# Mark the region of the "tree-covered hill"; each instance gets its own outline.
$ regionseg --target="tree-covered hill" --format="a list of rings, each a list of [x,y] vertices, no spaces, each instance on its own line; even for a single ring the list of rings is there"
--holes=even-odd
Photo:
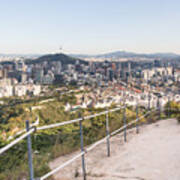
[[[47,54],[49,55],[45,55],[40,57],[36,59],[27,59],[26,62],[28,64],[35,64],[44,63],[42,62],[47,61],[48,63],[50,62],[54,62],[52,61],[56,62],[59,61],[63,64],[65,65],[68,64],[75,64],[77,60],[78,61],[79,59],[79,62],[83,64],[87,64],[87,62],[78,58],[74,58],[66,55],[64,54]]]

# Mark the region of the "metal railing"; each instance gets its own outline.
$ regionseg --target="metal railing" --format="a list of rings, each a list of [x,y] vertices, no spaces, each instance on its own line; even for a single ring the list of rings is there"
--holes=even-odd
[[[118,107],[120,108],[115,108],[108,111],[108,110],[102,112],[87,116],[78,118],[76,119],[71,120],[58,123],[50,124],[51,125],[39,126],[41,127],[32,126],[28,127],[28,131],[27,128],[26,126],[26,129],[20,131],[24,132],[27,131],[27,132],[22,135],[4,147],[0,149],[0,154],[4,153],[5,152],[12,147],[33,133],[37,131],[49,129],[58,127],[66,125],[75,123],[89,119],[103,115],[104,115],[110,112],[114,112],[124,108],[125,107]],[[27,124],[26,125],[27,127]]]
[[[120,107],[108,110],[95,114],[83,117],[78,118],[73,120],[48,125],[37,127],[33,126],[32,128],[29,124],[29,121],[26,121],[26,130],[27,132],[11,142],[11,143],[0,149],[0,155],[2,154],[25,138],[27,138],[28,156],[30,180],[34,180],[33,162],[32,155],[32,151],[31,134],[37,131],[45,130],[48,129],[55,128],[66,125],[79,122],[80,132],[81,149],[81,153],[78,154],[69,160],[60,165],[46,174],[39,178],[37,179],[42,180],[46,179],[65,167],[67,166],[81,157],[82,159],[82,165],[83,179],[86,180],[86,175],[85,158],[85,154],[92,150],[96,147],[102,143],[106,141],[107,147],[107,155],[109,158],[110,154],[110,138],[118,133],[122,131],[124,132],[124,140],[126,143],[127,137],[127,128],[134,124],[135,124],[136,129],[136,133],[139,133],[139,121],[154,112],[158,110],[158,111],[160,115],[161,110],[160,108],[149,111],[145,114],[139,117],[138,106],[136,106],[136,119],[128,123],[127,124],[126,113],[126,106],[122,106],[124,107]],[[106,136],[103,138],[97,141],[96,142],[85,149],[84,147],[83,136],[83,127],[82,122],[88,119],[95,118],[93,117],[103,116],[101,115],[105,115],[106,123]],[[109,126],[109,113],[111,112],[115,112],[120,110],[123,109],[123,126],[110,133]]]
[[[99,145],[105,142],[106,142],[107,148],[107,155],[109,158],[110,154],[110,138],[123,130],[124,130],[124,140],[126,143],[127,137],[127,132],[126,134],[127,128],[136,123],[136,129],[138,129],[138,122],[142,119],[149,115],[152,112],[157,110],[153,110],[148,112],[140,117],[138,117],[138,113],[136,119],[128,123],[127,124],[125,120],[124,123],[124,125],[118,129],[110,133],[109,130],[109,115],[108,117],[109,112],[114,112],[115,110],[115,109],[112,110],[107,110],[99,114],[97,114],[90,116],[85,117],[87,118],[82,118],[80,121],[80,127],[81,145],[81,153],[80,153],[76,155],[72,158],[60,165],[46,174],[39,178],[39,180],[44,180],[56,173],[67,166],[75,161],[79,158],[81,157],[82,159],[82,164],[83,180],[86,180],[86,174],[85,163],[85,159],[84,155],[95,148]],[[99,116],[105,114],[106,116],[106,136],[103,138],[97,141],[93,144],[89,146],[89,147],[85,149],[83,145],[83,141],[82,124],[82,120],[88,119],[90,118]],[[121,108],[116,108],[116,110],[124,109],[123,114],[123,119],[126,119],[125,107]],[[136,130],[137,133],[140,131]]]

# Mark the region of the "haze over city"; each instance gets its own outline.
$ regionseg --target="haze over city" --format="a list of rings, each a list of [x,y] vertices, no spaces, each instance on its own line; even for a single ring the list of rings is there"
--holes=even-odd
[[[132,51],[133,52],[144,53],[167,52],[180,53],[179,49],[180,45],[179,36],[180,38],[180,24],[178,22],[180,18],[180,13],[179,9],[180,5],[180,1],[176,0],[153,0],[149,1],[139,0],[134,1],[130,0],[125,1],[121,0],[90,0],[79,0],[75,1],[71,0],[53,0],[50,4],[48,0],[30,0],[32,1],[16,0],[14,1],[9,0],[5,1],[1,1],[0,12],[1,29],[0,30],[0,53],[11,54],[27,54],[31,53],[44,54],[56,52],[59,52],[59,48],[62,47],[62,52],[69,53],[92,54],[97,54],[120,50]]]

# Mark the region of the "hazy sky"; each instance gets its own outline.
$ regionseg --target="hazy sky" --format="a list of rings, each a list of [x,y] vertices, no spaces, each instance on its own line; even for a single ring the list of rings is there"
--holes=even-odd
[[[171,52],[180,53],[180,0],[0,0],[0,53],[43,53],[58,52],[59,47],[62,46],[64,52],[73,53],[101,53],[119,50],[123,50],[137,52]]]

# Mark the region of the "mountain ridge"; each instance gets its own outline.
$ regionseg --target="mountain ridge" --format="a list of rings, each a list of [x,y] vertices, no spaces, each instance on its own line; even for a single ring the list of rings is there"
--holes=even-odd
[[[179,54],[171,53],[137,53],[125,51],[112,51],[114,52],[99,54],[90,55],[86,54],[69,54],[70,56],[80,58],[126,58],[137,57],[154,58],[176,58],[180,57],[180,55]]]

